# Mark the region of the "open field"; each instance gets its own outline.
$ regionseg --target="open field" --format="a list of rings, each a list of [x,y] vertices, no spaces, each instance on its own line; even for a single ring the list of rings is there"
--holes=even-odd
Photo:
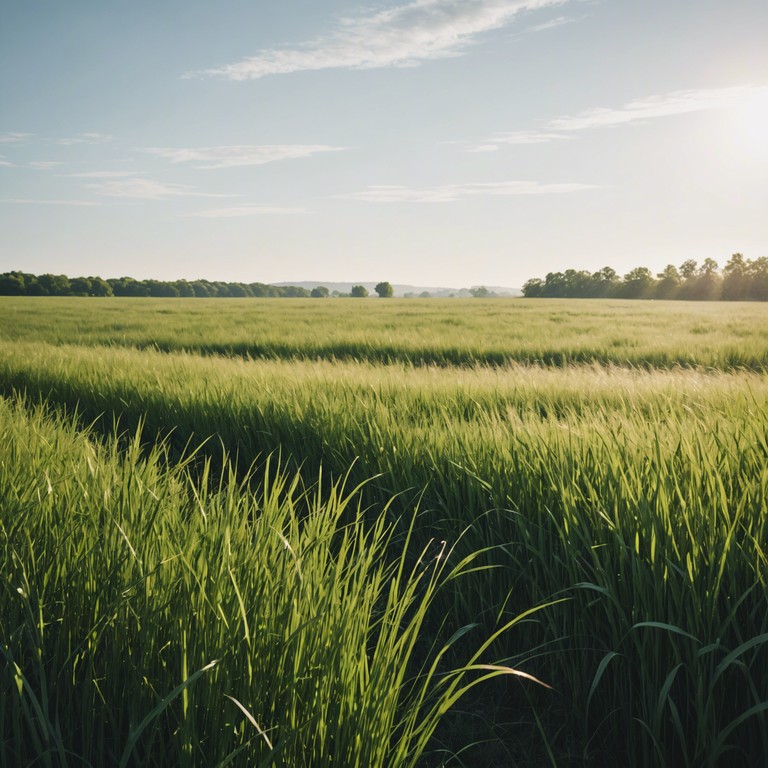
[[[32,300],[4,297],[0,305],[0,339],[93,345],[103,344],[252,357],[343,359],[360,361],[447,365],[531,363],[550,365],[595,362],[647,367],[698,366],[726,369],[744,367],[763,371],[768,365],[768,304],[539,300],[293,300],[286,303],[271,299],[245,300],[80,299],[74,298]]]
[[[265,301],[12,299],[0,302],[0,548],[4,578],[0,607],[0,639],[6,663],[0,685],[0,764],[187,765],[594,765],[685,766],[757,765],[768,750],[768,376],[768,306],[580,301]],[[451,688],[494,675],[454,703]],[[554,687],[548,690],[512,672],[524,672]]]

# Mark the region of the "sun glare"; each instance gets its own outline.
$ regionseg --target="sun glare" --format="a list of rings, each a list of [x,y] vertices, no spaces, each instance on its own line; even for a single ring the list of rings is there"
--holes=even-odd
[[[733,109],[729,123],[730,142],[735,152],[745,159],[757,163],[768,163],[768,87],[762,89]]]

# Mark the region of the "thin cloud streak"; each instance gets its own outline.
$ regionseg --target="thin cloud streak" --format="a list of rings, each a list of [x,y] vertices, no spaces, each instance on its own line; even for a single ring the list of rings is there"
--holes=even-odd
[[[49,170],[61,165],[63,163],[59,161],[31,161],[28,166],[37,170]]]
[[[768,93],[768,86],[747,85],[721,88],[682,90],[631,101],[618,108],[594,108],[569,116],[561,116],[547,121],[541,131],[520,131],[495,134],[485,143],[472,148],[467,151],[489,151],[490,146],[544,143],[572,138],[568,135],[597,128],[613,127],[660,118],[705,111],[729,108],[762,94]]]
[[[164,183],[142,178],[131,178],[131,179],[107,181],[102,183],[85,185],[87,188],[100,195],[110,197],[143,200],[165,200],[183,197],[229,197],[225,195],[209,194],[198,192],[193,188],[184,185]]]
[[[473,183],[461,185],[450,185],[420,188],[392,185],[369,186],[366,191],[342,196],[343,198],[369,202],[388,203],[444,203],[453,202],[470,197],[499,196],[521,196],[569,193],[594,189],[594,185],[571,183],[554,183],[550,184],[528,181],[510,181],[493,183]]]
[[[549,121],[548,126],[555,131],[579,131],[592,128],[613,126],[662,117],[727,108],[760,94],[768,91],[768,86],[759,87],[749,85],[712,89],[683,90],[632,101],[617,109],[603,108],[591,109],[573,116],[562,116]]]
[[[114,138],[110,135],[93,132],[86,132],[84,133],[80,133],[72,137],[56,139],[55,143],[60,146],[68,146],[82,144],[99,144],[109,142]]]
[[[102,171],[94,171],[69,174],[70,177],[77,178],[89,178],[100,179],[125,178],[138,175],[136,171],[112,171],[104,170]]]
[[[545,143],[571,138],[565,134],[548,131],[518,131],[514,132],[499,133],[492,136],[487,144],[479,145],[468,150],[469,152],[494,151],[490,148],[498,149],[498,145],[502,144],[513,145],[528,145]]]
[[[193,148],[146,148],[143,152],[166,159],[174,163],[196,163],[195,167],[199,169],[214,169],[261,165],[284,160],[304,158],[320,153],[344,151],[345,147],[334,147],[326,145],[233,145]]]
[[[0,203],[31,205],[77,206],[94,207],[102,206],[102,202],[72,199],[66,200],[26,199],[28,198],[8,198],[4,199],[0,199]]]
[[[549,21],[530,27],[528,31],[535,32],[539,32],[563,26],[574,22],[577,20],[573,17],[561,16]]]
[[[12,132],[7,132],[5,133],[0,133],[0,143],[17,143],[22,142],[32,137],[34,135],[30,133]]]
[[[459,56],[482,34],[509,25],[521,12],[562,5],[570,0],[455,0],[413,0],[407,3],[376,12],[341,19],[331,33],[292,49],[267,49],[252,57],[216,68],[188,73],[184,77],[217,76],[238,81],[256,79],[270,75],[335,68],[358,69],[416,66],[424,61]]]
[[[251,206],[244,205],[226,208],[219,208],[203,210],[188,214],[184,217],[203,218],[226,218],[247,217],[269,215],[302,214],[307,212],[306,209],[301,208],[274,206],[261,206],[257,205]]]

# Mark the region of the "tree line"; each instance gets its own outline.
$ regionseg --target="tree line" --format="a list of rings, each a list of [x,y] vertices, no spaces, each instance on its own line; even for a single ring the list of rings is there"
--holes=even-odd
[[[621,276],[609,266],[592,273],[584,270],[569,269],[562,272],[549,272],[544,279],[534,278],[526,281],[522,289],[523,296],[530,298],[550,297],[567,298],[606,298],[651,299],[768,301],[768,257],[761,257],[753,260],[747,259],[740,253],[734,253],[721,270],[713,259],[707,258],[700,265],[693,259],[685,260],[678,268],[671,264],[655,275],[647,267],[638,267]]]
[[[129,277],[104,279],[97,276],[77,277],[49,274],[37,275],[16,271],[0,274],[0,295],[31,296],[47,296],[146,297],[169,298],[177,297],[196,298],[293,298],[368,297],[368,290],[362,285],[354,285],[349,294],[330,290],[322,285],[309,289],[299,286],[277,286],[257,282],[251,283],[198,280],[189,281],[185,280],[165,281],[152,279],[140,280]],[[374,288],[380,297],[386,298],[394,295],[390,282],[381,282]]]

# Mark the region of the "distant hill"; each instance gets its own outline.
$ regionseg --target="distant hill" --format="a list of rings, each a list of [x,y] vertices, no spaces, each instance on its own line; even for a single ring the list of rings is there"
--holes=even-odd
[[[393,284],[394,297],[418,297],[425,293],[432,297],[442,298],[453,297],[472,297],[470,288],[457,288],[426,286],[419,286],[404,284]],[[354,285],[363,285],[371,295],[375,295],[375,286],[378,281],[374,282],[361,281],[355,282],[307,281],[285,281],[271,284],[277,286],[296,286],[311,290],[316,287],[324,285],[330,292],[349,293]],[[522,296],[520,289],[499,286],[485,286],[488,291],[499,296]],[[472,286],[473,290],[480,286]]]

